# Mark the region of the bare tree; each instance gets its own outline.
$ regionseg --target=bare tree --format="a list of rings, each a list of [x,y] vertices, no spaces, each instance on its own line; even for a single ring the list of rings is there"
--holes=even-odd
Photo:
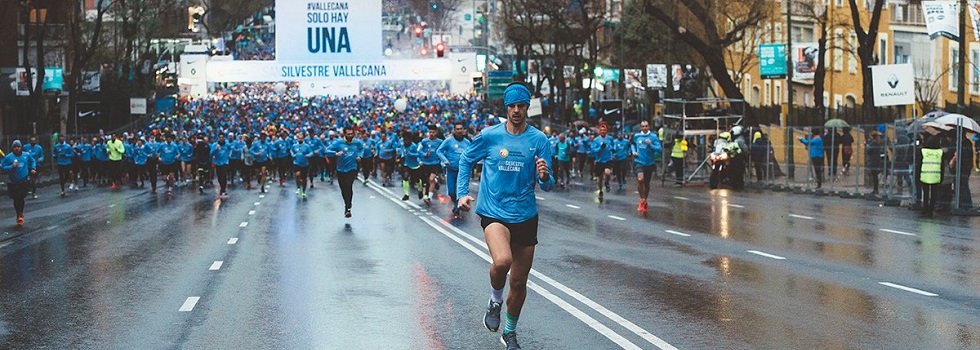
[[[448,31],[454,23],[452,16],[459,8],[463,4],[463,0],[408,0],[409,4],[416,13],[422,17],[429,27],[437,31]]]
[[[772,2],[764,0],[734,0],[730,1],[718,0],[644,0],[644,8],[646,12],[664,24],[682,41],[692,48],[703,60],[713,78],[728,98],[742,98],[743,95],[738,85],[728,71],[729,67],[725,54],[729,47],[744,39],[747,30],[756,26],[771,13]]]
[[[926,61],[914,61],[913,66],[916,75],[915,86],[915,95],[920,113],[924,114],[936,110],[938,106],[943,94],[946,90],[946,75],[952,68],[933,65]]]
[[[67,80],[68,102],[68,113],[63,113],[60,121],[62,134],[67,131],[68,118],[74,118],[77,114],[77,108],[76,103],[79,98],[84,70],[89,67],[96,52],[105,41],[103,35],[104,19],[112,5],[112,0],[96,0],[96,8],[93,18],[86,18],[86,14],[82,12],[81,7],[74,6],[69,14],[67,27],[68,31],[68,47],[70,62],[66,76]]]
[[[879,63],[874,52],[877,42],[877,37],[885,0],[869,0],[864,1],[873,5],[868,8],[870,12],[870,18],[861,14],[859,4],[854,0],[848,0],[853,28],[857,37],[857,55],[861,63],[862,87],[863,85],[862,97],[863,101],[862,106],[864,118],[871,119],[874,111],[873,101],[874,99],[871,71],[871,66]]]

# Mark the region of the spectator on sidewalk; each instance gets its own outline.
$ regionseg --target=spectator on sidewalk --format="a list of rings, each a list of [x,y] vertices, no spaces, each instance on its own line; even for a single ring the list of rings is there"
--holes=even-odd
[[[866,166],[870,172],[870,179],[873,189],[872,194],[877,195],[879,192],[880,177],[884,166],[888,163],[887,156],[887,152],[882,135],[878,130],[875,130],[870,133],[870,139],[869,139],[865,150],[866,154]]]
[[[809,151],[809,155],[815,174],[817,184],[816,188],[818,189],[822,188],[824,163],[824,150],[823,148],[824,142],[821,136],[822,132],[818,129],[814,129],[812,132],[812,138],[808,139],[804,138],[799,138],[800,142],[807,146]]]

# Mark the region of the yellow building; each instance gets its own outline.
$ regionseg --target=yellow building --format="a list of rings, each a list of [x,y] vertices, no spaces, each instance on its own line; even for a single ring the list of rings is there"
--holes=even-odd
[[[920,100],[919,109],[929,106],[943,107],[946,101],[955,101],[955,72],[948,68],[955,62],[950,60],[956,49],[956,43],[944,38],[929,40],[920,4],[901,4],[900,1],[887,1],[880,19],[875,56],[880,64],[911,63],[915,66],[916,79],[920,87],[917,96]],[[821,35],[821,27],[826,26],[827,50],[822,62],[826,68],[823,98],[825,106],[833,109],[854,108],[863,104],[862,91],[861,61],[857,55],[857,36],[852,23],[848,0],[794,0],[792,24],[791,28],[794,49],[809,44],[815,49]],[[760,79],[758,60],[758,45],[764,43],[786,43],[785,0],[780,6],[774,6],[771,15],[745,36],[745,40],[731,48],[728,59],[731,72],[740,85],[746,100],[751,106],[769,106],[785,104],[787,97],[785,92],[786,80]],[[812,79],[806,76],[807,69],[798,69],[799,74],[794,78],[793,105],[812,107],[816,104]],[[970,96],[980,102],[980,67],[968,69]],[[863,25],[866,29],[871,18],[869,7],[875,0],[858,1]],[[973,40],[968,58],[980,62],[980,45]],[[797,51],[790,49],[788,54],[792,55]]]

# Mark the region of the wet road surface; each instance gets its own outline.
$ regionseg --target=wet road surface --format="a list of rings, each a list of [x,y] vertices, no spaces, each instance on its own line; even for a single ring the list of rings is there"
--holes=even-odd
[[[426,206],[417,199],[401,202],[401,189],[355,183],[353,217],[345,220],[338,187],[318,182],[305,201],[297,199],[290,185],[265,194],[235,188],[227,200],[179,189],[172,198],[133,189],[117,192],[87,188],[63,198],[48,196],[28,201],[26,227],[15,229],[8,201],[0,209],[0,247],[0,348],[196,349],[210,348],[500,349],[499,334],[487,332],[480,322],[488,293],[488,258],[477,216],[469,212],[463,220],[452,220],[447,199]],[[652,186],[650,215],[637,215],[634,187],[611,193],[599,204],[589,186],[580,183],[569,190],[539,192],[540,230],[529,294],[518,330],[524,349],[671,349],[900,348],[959,349],[980,347],[980,246],[974,236],[980,223],[977,218],[942,217],[927,219],[903,208],[879,207],[875,202],[766,192]]]

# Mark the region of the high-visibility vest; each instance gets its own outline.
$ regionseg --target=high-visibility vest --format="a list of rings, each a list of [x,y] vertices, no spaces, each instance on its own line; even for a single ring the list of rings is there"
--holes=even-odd
[[[922,156],[922,162],[920,176],[920,181],[924,184],[938,184],[941,182],[942,170],[942,163],[943,149],[934,149],[924,148],[921,150]]]
[[[687,141],[683,139],[674,141],[671,153],[671,158],[684,158],[684,155],[687,150]]]

